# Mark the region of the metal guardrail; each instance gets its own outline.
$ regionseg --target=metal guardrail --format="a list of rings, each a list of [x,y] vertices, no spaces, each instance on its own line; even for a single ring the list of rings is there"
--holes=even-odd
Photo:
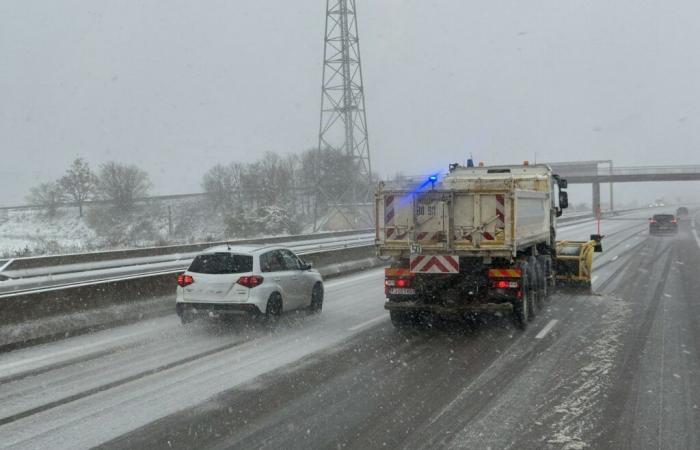
[[[36,293],[46,292],[113,282],[181,273],[188,268],[194,256],[194,254],[185,258],[160,264],[154,264],[148,267],[141,266],[132,272],[122,272],[115,274],[104,273],[100,271],[91,272],[90,276],[83,279],[77,279],[69,277],[63,280],[53,278],[49,284],[43,282],[34,283],[32,278],[17,281],[27,281],[27,283],[14,284],[0,291],[0,299]],[[299,256],[315,259],[322,255],[372,247],[374,246],[374,239],[350,243],[341,242],[331,246],[321,246],[302,249],[295,248],[295,246],[289,246]]]
[[[158,252],[168,249],[197,248],[193,251],[152,256],[141,256],[132,258],[110,259],[100,261],[53,266],[42,266],[8,270],[4,273],[20,279],[7,280],[0,285],[0,298],[50,290],[55,290],[90,284],[108,282],[180,272],[186,269],[195,255],[201,250],[230,243],[234,245],[248,244],[283,243],[301,256],[374,246],[374,230],[360,230],[360,231],[328,233],[234,241],[215,242],[182,246],[157,247],[150,249],[142,249],[67,256],[76,257],[110,254],[126,254],[153,251]],[[592,212],[578,212],[558,219],[562,223],[584,221],[592,219]],[[66,255],[46,257],[24,258],[19,261],[36,260],[47,262],[54,262]],[[619,214],[637,209],[615,212]]]
[[[0,298],[44,290],[52,290],[90,283],[112,281],[142,276],[144,277],[185,271],[198,251],[164,256],[133,258],[134,259],[104,261],[100,263],[85,263],[61,266],[53,266],[11,271],[5,272],[15,278],[0,283]],[[374,234],[365,233],[361,235],[350,235],[340,239],[332,238],[302,240],[282,243],[301,256],[374,246]],[[205,246],[211,248],[217,246]]]
[[[210,247],[229,244],[234,245],[257,244],[269,244],[349,236],[373,233],[375,229],[355,230],[299,235],[282,236],[247,239],[217,241],[191,244],[186,244],[167,246],[132,249],[103,251],[97,252],[16,258],[4,267],[4,271],[85,263],[92,263],[103,261],[167,255],[173,255],[197,252]]]

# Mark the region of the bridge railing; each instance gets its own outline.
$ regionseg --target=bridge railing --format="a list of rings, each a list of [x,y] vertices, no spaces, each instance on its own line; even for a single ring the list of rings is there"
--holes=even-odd
[[[677,174],[691,174],[700,173],[700,165],[686,165],[682,166],[655,166],[633,167],[616,167],[611,171],[605,169],[601,169],[598,171],[598,175],[652,175]]]

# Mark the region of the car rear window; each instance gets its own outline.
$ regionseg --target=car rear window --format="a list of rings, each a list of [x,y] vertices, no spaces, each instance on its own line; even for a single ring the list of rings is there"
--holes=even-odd
[[[675,216],[671,215],[655,215],[654,218],[656,221],[661,222],[669,222],[673,220]]]
[[[252,256],[246,255],[240,255],[225,253],[216,253],[214,254],[205,254],[196,256],[189,268],[188,271],[196,273],[211,274],[231,274],[251,272],[253,267],[253,260]]]

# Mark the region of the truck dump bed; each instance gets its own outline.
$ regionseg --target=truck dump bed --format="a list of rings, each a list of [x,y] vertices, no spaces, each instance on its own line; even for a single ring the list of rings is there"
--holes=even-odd
[[[376,197],[377,227],[377,244],[380,255],[404,257],[417,253],[440,255],[514,257],[518,250],[537,243],[551,243],[552,179],[551,171],[547,165],[498,167],[458,168],[446,176],[442,181],[412,189],[405,186],[380,185]]]

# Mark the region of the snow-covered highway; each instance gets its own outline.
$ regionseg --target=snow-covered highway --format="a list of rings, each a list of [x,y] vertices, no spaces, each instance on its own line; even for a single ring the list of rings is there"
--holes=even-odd
[[[0,355],[0,446],[14,448],[246,448],[616,448],[696,448],[700,442],[700,304],[696,303],[700,280],[695,273],[700,264],[700,248],[691,227],[683,228],[678,237],[648,237],[645,212],[602,222],[605,252],[596,258],[594,296],[556,292],[524,333],[513,328],[509,318],[485,317],[472,323],[444,324],[408,332],[394,331],[383,308],[382,271],[376,269],[327,281],[325,309],[320,316],[290,315],[276,328],[247,323],[197,323],[183,328],[175,314]],[[560,239],[580,239],[595,231],[595,223],[589,221],[562,228]]]

